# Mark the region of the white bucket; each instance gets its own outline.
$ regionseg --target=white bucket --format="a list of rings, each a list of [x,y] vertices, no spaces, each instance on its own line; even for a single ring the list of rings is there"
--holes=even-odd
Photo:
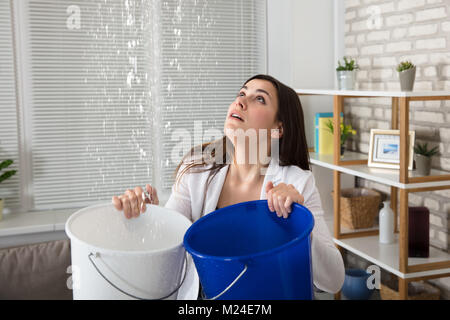
[[[176,299],[178,290],[186,274],[185,258],[186,254],[182,244],[184,235],[191,223],[186,217],[179,213],[159,206],[147,205],[147,210],[137,218],[126,219],[123,212],[117,211],[112,204],[101,204],[82,209],[71,215],[65,226],[65,230],[71,241],[72,275],[73,298],[77,300],[96,299]]]

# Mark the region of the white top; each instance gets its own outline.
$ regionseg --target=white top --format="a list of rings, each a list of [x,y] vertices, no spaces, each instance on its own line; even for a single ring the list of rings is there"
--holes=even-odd
[[[334,244],[323,216],[323,212],[319,193],[315,185],[315,181],[312,172],[303,170],[296,166],[279,166],[277,161],[272,160],[267,170],[261,191],[260,199],[266,199],[265,189],[267,182],[272,181],[274,185],[282,182],[293,185],[303,196],[305,200],[304,205],[312,212],[315,222],[312,234],[311,252],[312,256],[313,280],[316,287],[326,292],[335,293],[341,289],[345,276],[345,271],[342,256]],[[222,168],[211,181],[207,191],[205,188],[210,172],[196,172],[186,173],[182,178],[177,188],[172,187],[172,193],[165,207],[181,212],[194,222],[202,216],[215,210],[228,171],[229,165]]]
[[[353,96],[358,97],[423,97],[446,96],[450,96],[450,91],[385,91],[363,90],[347,90],[325,89],[295,89],[297,94],[325,95]]]

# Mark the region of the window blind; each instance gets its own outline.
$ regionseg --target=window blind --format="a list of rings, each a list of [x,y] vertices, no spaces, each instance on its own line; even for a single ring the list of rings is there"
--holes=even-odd
[[[160,28],[161,37],[160,58],[161,79],[160,88],[160,111],[161,117],[160,128],[161,136],[159,140],[161,144],[161,183],[164,191],[169,191],[174,181],[173,176],[174,170],[178,164],[171,152],[182,143],[182,137],[177,137],[173,132],[189,132],[191,146],[194,146],[194,123],[205,134],[212,129],[223,131],[223,127],[227,110],[245,80],[254,74],[266,72],[266,0],[230,0],[226,1],[214,0],[162,1]],[[205,137],[204,143],[213,139]]]
[[[28,68],[25,73],[29,76],[26,111],[30,113],[31,134],[30,140],[33,203],[31,209],[35,210],[80,207],[99,201],[110,201],[112,195],[123,193],[127,189],[152,181],[152,124],[150,74],[152,62],[151,37],[151,2],[144,0],[109,0],[105,1],[71,0],[26,0],[22,8],[26,17],[26,56]]]
[[[7,159],[11,159],[15,162],[5,170],[18,170],[18,173],[0,184],[0,198],[5,199],[5,213],[20,207],[20,167],[19,144],[20,139],[19,126],[19,116],[17,110],[16,83],[15,70],[14,65],[12,23],[11,14],[10,1],[0,1],[0,162]]]
[[[21,42],[21,74],[25,75],[23,108],[26,115],[26,154],[32,155],[24,159],[31,175],[25,179],[32,197],[28,210],[38,210],[81,207],[97,202],[109,201],[112,195],[122,193],[125,189],[150,183],[158,187],[160,195],[169,193],[173,182],[173,172],[177,163],[171,158],[173,149],[180,141],[173,140],[172,133],[179,128],[193,133],[195,122],[200,122],[204,133],[209,129],[222,130],[226,111],[244,80],[252,75],[266,71],[266,0],[231,1],[209,0],[101,0],[26,0],[19,3],[24,33]]]

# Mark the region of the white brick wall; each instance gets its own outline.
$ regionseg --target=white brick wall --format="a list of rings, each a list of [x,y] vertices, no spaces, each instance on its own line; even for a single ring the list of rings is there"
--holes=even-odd
[[[416,43],[416,49],[425,49],[429,50],[434,49],[441,49],[446,48],[446,38],[436,38],[434,39],[427,39],[417,40]]]
[[[410,51],[412,48],[412,42],[410,41],[403,41],[399,42],[388,43],[387,42],[385,51],[389,53],[402,52],[406,51]]]
[[[400,88],[396,66],[400,61],[410,60],[417,65],[415,90],[450,90],[450,0],[346,0],[345,30],[346,54],[356,58],[360,68],[360,73],[357,77],[357,88],[377,90],[399,90]],[[432,167],[450,171],[450,102],[411,102],[410,129],[415,131],[417,140],[439,146],[440,152],[433,160]],[[375,99],[354,99],[346,101],[345,114],[359,133],[350,143],[357,151],[368,152],[369,132],[371,128],[390,128],[390,101],[379,102]],[[450,189],[409,195],[409,206],[427,206],[430,210],[430,241],[431,245],[450,252]],[[448,279],[434,280],[444,291],[443,297],[450,297],[450,283]],[[370,187],[374,184],[359,178],[357,183]],[[388,188],[374,186],[383,192],[390,193]]]
[[[399,26],[400,25],[407,25],[413,22],[414,18],[414,15],[409,13],[406,14],[394,15],[387,17],[386,18],[386,23],[387,27]]]
[[[414,25],[409,28],[408,32],[408,36],[413,37],[421,36],[426,35],[436,34],[438,30],[438,24],[429,24],[427,25]]]
[[[445,7],[439,7],[441,8],[436,8],[424,10],[416,12],[415,16],[416,18],[416,22],[425,21],[435,20],[437,19],[446,18],[447,16]]]

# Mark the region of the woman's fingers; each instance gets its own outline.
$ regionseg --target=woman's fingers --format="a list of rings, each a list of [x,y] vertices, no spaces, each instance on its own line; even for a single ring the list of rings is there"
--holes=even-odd
[[[265,191],[266,191],[267,194],[271,189],[275,188],[274,187],[272,181],[269,181],[266,185]]]
[[[119,198],[118,196],[113,196],[112,198],[112,202],[115,208],[120,211],[124,209],[123,208],[122,202]]]
[[[128,197],[130,205],[131,211],[131,215],[134,217],[138,217],[139,215],[140,208],[138,206],[138,200],[136,195],[133,190],[129,189],[127,189],[126,194]]]
[[[153,187],[151,185],[147,184],[146,185],[145,187],[146,191],[145,198],[145,202],[151,204],[152,202],[152,192]]]
[[[140,186],[136,186],[134,190],[135,193],[137,198],[138,203],[137,207],[138,205],[139,212],[145,212],[144,208],[144,204],[145,202],[143,198],[143,190]]]
[[[269,193],[267,196],[268,206],[270,211],[273,212],[275,211],[272,197],[272,194]]]
[[[128,219],[132,218],[132,213],[131,208],[130,201],[128,197],[129,196],[122,196],[121,198],[123,206],[124,213],[127,219]]]
[[[283,193],[278,193],[274,195],[274,206],[278,217],[282,217],[287,218],[291,212],[291,206],[293,202],[292,197]]]
[[[291,196],[287,196],[285,201],[284,206],[286,208],[288,215],[291,213],[292,209],[291,207],[293,202],[294,202]]]
[[[156,188],[155,188],[148,184],[146,184],[146,189],[148,193],[150,196],[150,202],[147,203],[149,203],[157,205],[159,205],[159,201]]]
[[[145,188],[147,192],[146,194],[142,188],[138,186],[133,189],[127,189],[123,195],[117,196],[112,196],[112,202],[114,206],[117,210],[121,211],[123,210],[125,217],[129,219],[133,217],[138,217],[142,213],[146,212],[146,203],[150,203],[158,205],[159,201],[156,189],[147,184]]]
[[[269,181],[266,186],[265,191],[266,191],[266,195],[268,203],[269,210],[272,212],[274,212],[273,197],[273,191],[272,193],[273,187],[273,183],[270,181]]]
[[[297,198],[296,202],[302,205],[304,204],[304,199],[303,195],[299,194],[298,195],[298,200]]]
[[[276,211],[275,210],[274,204],[273,193],[274,192],[270,191],[267,194],[267,198],[269,210],[272,212]]]
[[[288,216],[287,208],[284,206],[286,197],[284,195],[280,195],[278,198],[279,204],[281,211],[282,216],[285,218],[289,217]]]
[[[279,198],[280,195],[277,189],[281,188],[279,187],[281,186],[274,187],[272,182],[270,181],[269,181],[266,186],[265,190],[268,203],[269,210],[274,213],[274,210],[279,218],[283,215],[283,210]]]
[[[278,217],[280,217],[282,216],[282,212],[278,198],[278,196],[279,195],[273,194],[272,199],[273,197],[273,205],[275,210]]]
[[[289,215],[292,211],[292,205],[295,201],[295,203],[304,204],[304,198],[292,184],[287,185],[284,183],[279,183],[275,188],[271,182],[269,182],[266,187],[266,191],[268,204],[269,208],[272,212],[276,211],[278,217],[288,218]]]

